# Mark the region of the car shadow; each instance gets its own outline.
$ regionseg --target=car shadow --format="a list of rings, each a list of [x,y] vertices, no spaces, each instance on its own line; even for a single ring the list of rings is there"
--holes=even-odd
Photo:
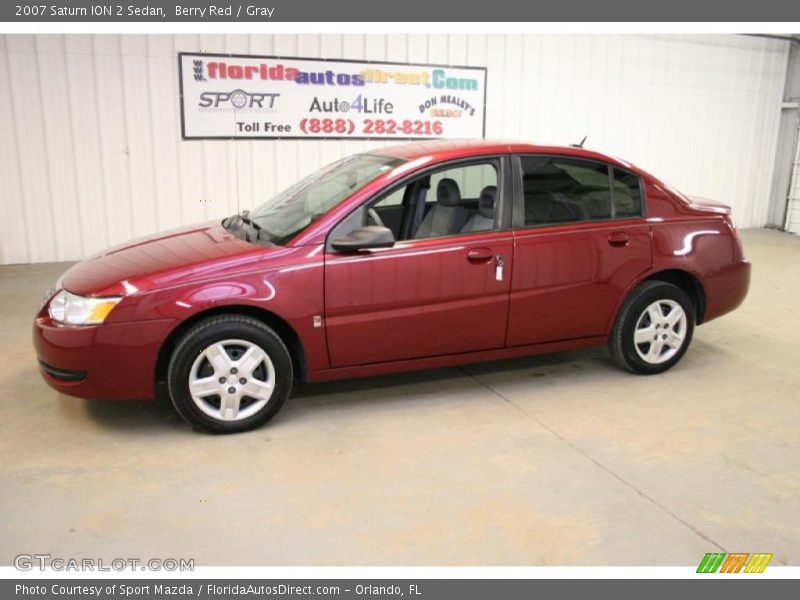
[[[373,406],[398,402],[428,401],[439,389],[458,392],[458,386],[466,389],[475,385],[483,385],[491,390],[491,385],[484,380],[499,374],[509,384],[530,382],[531,378],[543,377],[567,365],[586,371],[600,371],[619,368],[603,347],[568,351],[450,367],[311,384],[296,382],[290,399],[276,418],[276,424],[303,417],[306,413],[329,410],[352,410],[364,405]]]
[[[439,390],[448,391],[452,401],[452,393],[476,385],[492,386],[484,380],[501,375],[505,384],[530,383],[534,380],[552,375],[562,377],[565,366],[591,376],[604,371],[620,371],[620,368],[603,347],[590,348],[458,366],[312,384],[295,382],[291,396],[282,410],[268,427],[278,426],[303,418],[308,412],[357,410],[361,407],[420,401],[428,402]],[[127,433],[194,432],[172,408],[165,385],[160,385],[155,401],[92,401],[64,397],[65,402],[85,402],[85,413],[100,427]]]
[[[84,400],[63,396],[64,402],[83,402],[86,415],[97,425],[103,428],[125,433],[141,432],[156,433],[185,431],[190,434],[192,430],[175,411],[167,394],[166,386],[158,386],[155,400],[126,400],[118,401],[96,400]]]

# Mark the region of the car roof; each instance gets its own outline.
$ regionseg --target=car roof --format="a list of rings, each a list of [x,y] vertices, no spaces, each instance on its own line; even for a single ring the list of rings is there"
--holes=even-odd
[[[433,140],[414,141],[408,143],[388,146],[369,151],[369,153],[382,155],[412,161],[431,156],[439,160],[490,154],[523,153],[556,154],[596,160],[609,163],[639,172],[642,172],[632,164],[620,158],[587,149],[570,146],[542,145],[513,141],[479,139],[474,140],[449,139],[445,140],[437,139]]]

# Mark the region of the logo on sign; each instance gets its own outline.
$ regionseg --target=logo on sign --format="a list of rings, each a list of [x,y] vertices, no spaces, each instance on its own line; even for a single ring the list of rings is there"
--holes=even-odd
[[[366,114],[392,114],[394,110],[394,104],[383,98],[369,98],[360,94],[351,101],[343,100],[336,98],[329,100],[320,100],[320,98],[315,96],[312,101],[309,108],[309,112],[342,113],[346,113],[350,111]]]
[[[433,96],[420,103],[419,108],[420,113],[424,113],[427,109],[431,117],[448,118],[459,118],[464,114],[471,116],[475,115],[475,107],[461,97],[444,94],[439,96]]]
[[[275,100],[281,95],[277,93],[249,92],[239,89],[228,92],[209,91],[201,93],[198,105],[203,108],[218,108],[253,109],[269,110],[275,108]]]
[[[357,73],[349,73],[330,70],[318,71],[306,71],[293,67],[286,67],[281,63],[271,65],[266,63],[254,64],[231,64],[224,62],[210,62],[203,65],[201,61],[195,62],[201,62],[200,67],[201,77],[218,80],[285,81],[293,81],[299,85],[361,86],[365,84],[363,77]],[[199,67],[195,63],[195,70]],[[198,76],[195,72],[196,81]]]

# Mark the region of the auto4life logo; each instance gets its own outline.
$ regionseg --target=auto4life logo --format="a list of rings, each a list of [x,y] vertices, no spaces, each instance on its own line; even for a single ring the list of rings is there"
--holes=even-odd
[[[383,98],[370,98],[360,94],[349,101],[336,98],[325,100],[315,96],[312,101],[308,112],[342,113],[346,113],[350,111],[366,114],[392,114],[394,111],[394,104]]]
[[[701,561],[696,571],[698,573],[763,573],[773,556],[773,553],[707,553]]]

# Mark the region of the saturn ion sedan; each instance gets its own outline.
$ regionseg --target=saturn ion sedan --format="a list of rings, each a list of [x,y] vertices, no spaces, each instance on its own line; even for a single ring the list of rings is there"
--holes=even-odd
[[[48,384],[64,394],[97,399],[150,399],[163,381],[177,412],[198,430],[233,433],[258,427],[275,415],[289,396],[294,379],[315,382],[516,357],[606,344],[614,358],[631,372],[648,375],[664,372],[679,361],[691,343],[694,327],[736,309],[748,291],[750,272],[728,206],[686,196],[630,163],[581,148],[539,146],[513,143],[432,141],[391,147],[345,158],[319,170],[250,211],[119,245],[73,266],[59,280],[34,320],[34,342],[42,375]]]

